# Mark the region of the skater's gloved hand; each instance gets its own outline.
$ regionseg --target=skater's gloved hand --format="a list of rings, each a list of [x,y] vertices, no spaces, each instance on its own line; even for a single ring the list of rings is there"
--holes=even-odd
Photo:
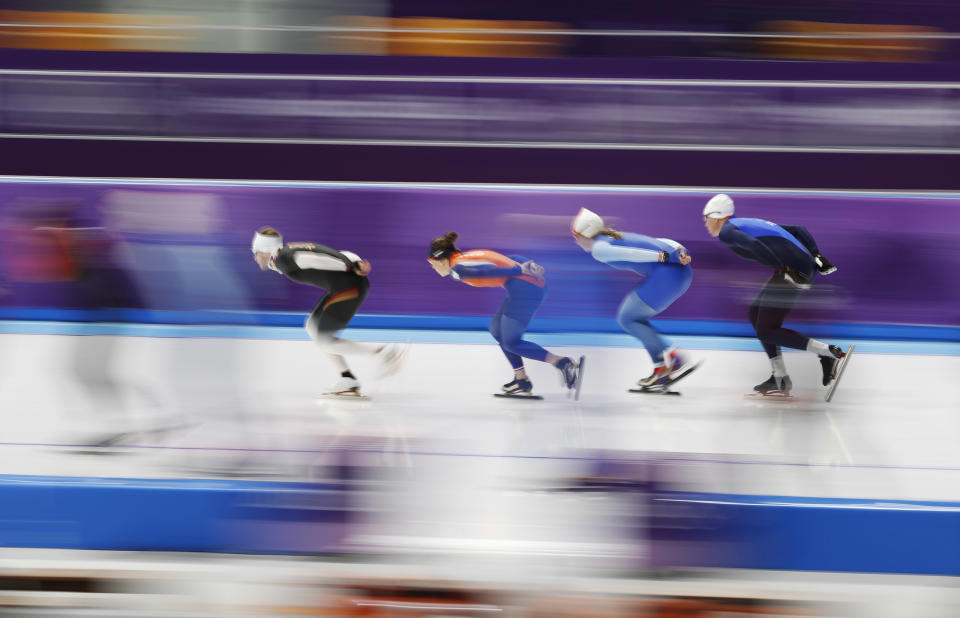
[[[542,276],[544,272],[544,268],[538,264],[532,261],[529,261],[521,264],[521,271],[523,275],[531,276],[538,278]]]
[[[803,290],[810,289],[811,287],[810,277],[804,273],[800,272],[788,267],[783,269],[783,274],[785,281],[798,288]]]
[[[837,267],[821,254],[818,253],[814,255],[814,262],[819,273],[824,275],[828,275],[836,271]]]
[[[353,269],[356,274],[363,276],[367,276],[370,272],[372,267],[370,263],[366,260],[362,260],[353,264]]]
[[[691,256],[687,253],[686,249],[681,247],[675,250],[669,254],[669,263],[684,265],[690,264],[692,260]]]

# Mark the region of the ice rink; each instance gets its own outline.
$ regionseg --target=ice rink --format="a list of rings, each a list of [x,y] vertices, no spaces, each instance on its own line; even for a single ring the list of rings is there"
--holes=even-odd
[[[892,587],[876,579],[766,572],[712,573],[710,581],[598,580],[605,573],[644,568],[649,553],[636,517],[644,512],[643,492],[566,492],[597,473],[599,459],[669,462],[671,487],[708,492],[875,500],[879,509],[895,500],[960,501],[960,454],[957,450],[960,358],[952,345],[860,341],[832,403],[824,402],[817,360],[807,353],[786,353],[797,399],[788,403],[746,401],[743,394],[768,375],[767,361],[752,340],[675,338],[704,364],[678,387],[681,397],[629,394],[626,389],[651,368],[644,352],[624,336],[555,334],[532,336],[551,350],[587,358],[581,401],[569,399],[552,367],[531,362],[528,370],[543,401],[503,400],[491,396],[510,377],[509,366],[484,332],[353,331],[345,334],[370,341],[414,341],[398,375],[375,381],[376,361],[363,357],[353,364],[370,401],[316,401],[336,372],[300,330],[112,326],[103,330],[130,331],[128,335],[7,334],[0,336],[0,401],[3,417],[0,474],[98,477],[333,480],[346,455],[372,473],[351,486],[352,518],[341,548],[352,556],[378,556],[378,565],[335,565],[336,573],[377,573],[389,563],[401,573],[455,574],[459,581],[498,582],[542,592],[571,587],[610,594],[756,595],[765,598],[825,601],[844,608],[823,615],[908,615],[953,616],[957,599],[946,581],[934,578],[891,579]],[[233,562],[235,570],[254,564],[257,585],[208,584],[202,593],[190,583],[168,585],[203,600],[221,589],[220,605],[251,596],[296,604],[283,569],[295,569],[308,581],[307,562]],[[47,554],[31,550],[4,550],[10,568],[49,564]],[[207,568],[196,557],[168,567],[169,556],[137,555],[150,573],[159,568]],[[53,552],[56,561],[90,572],[89,552]],[[117,431],[127,432],[116,446],[92,449],[82,445]]]
[[[583,474],[593,457],[628,452],[686,461],[684,483],[692,489],[721,492],[883,499],[960,500],[960,421],[955,414],[960,397],[960,358],[951,344],[860,342],[832,403],[824,403],[817,360],[810,353],[786,352],[786,362],[794,382],[796,400],[786,403],[747,401],[743,395],[770,373],[766,359],[751,340],[678,337],[674,340],[704,362],[698,371],[676,386],[682,397],[630,394],[626,390],[651,368],[645,353],[624,336],[544,334],[532,338],[561,354],[587,356],[581,401],[567,398],[552,367],[528,361],[528,370],[543,401],[502,400],[491,396],[510,376],[509,366],[484,332],[348,331],[347,335],[366,340],[414,341],[399,374],[377,382],[375,361],[361,356],[352,364],[370,401],[317,401],[317,395],[337,376],[325,358],[297,329],[252,329],[240,338],[207,328],[201,336],[177,328],[150,327],[151,336],[68,336],[44,334],[0,335],[0,401],[3,417],[2,473],[142,477],[202,477],[227,473],[299,478],[321,477],[327,461],[339,448],[358,448],[377,455],[379,465],[417,470],[416,478],[446,502],[453,491],[465,498],[505,488],[554,484]],[[85,456],[76,446],[118,431],[130,432],[109,458]],[[568,340],[601,345],[559,345]]]

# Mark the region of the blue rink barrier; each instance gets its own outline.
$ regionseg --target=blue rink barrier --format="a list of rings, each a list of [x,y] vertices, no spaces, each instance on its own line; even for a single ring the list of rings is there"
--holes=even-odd
[[[244,336],[242,329],[254,327],[285,327],[302,328],[306,318],[306,313],[255,311],[192,311],[121,309],[89,310],[41,308],[0,308],[0,333],[67,334],[56,324],[65,323],[72,324],[69,334],[144,334],[132,331],[136,325],[167,325],[237,327],[238,331],[210,332],[207,336]],[[830,323],[811,322],[798,325],[809,336],[867,340],[960,342],[960,326],[908,324]],[[351,319],[350,328],[370,330],[427,330],[488,331],[490,320],[488,315],[361,314]],[[733,337],[756,337],[748,321],[654,319],[653,324],[666,335]],[[572,318],[540,317],[532,321],[528,333],[624,333],[614,317],[584,317]]]
[[[653,567],[666,569],[700,567],[941,575],[960,576],[960,503],[889,500],[884,501],[670,492],[657,492],[652,499],[650,535]]]
[[[0,475],[0,546],[45,548],[295,554],[339,552],[351,521],[348,486],[333,484],[212,480],[92,478]],[[960,503],[806,498],[657,491],[648,496],[650,517],[640,533],[650,545],[650,567],[662,569],[703,567],[951,575],[960,575]]]
[[[93,478],[0,475],[0,546],[45,548],[253,553],[334,553],[345,533],[347,519],[346,492],[336,485],[320,484],[214,480]]]

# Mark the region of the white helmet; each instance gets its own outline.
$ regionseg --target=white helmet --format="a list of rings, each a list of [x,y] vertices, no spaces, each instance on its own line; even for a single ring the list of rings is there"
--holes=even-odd
[[[265,235],[258,232],[254,235],[251,246],[252,253],[264,252],[273,255],[283,246],[283,241],[282,236]]]
[[[734,202],[727,194],[718,194],[708,201],[703,210],[703,216],[718,219],[722,219],[734,215]]]
[[[595,213],[585,208],[581,208],[571,225],[571,230],[576,233],[587,238],[595,238],[605,226],[601,217]]]

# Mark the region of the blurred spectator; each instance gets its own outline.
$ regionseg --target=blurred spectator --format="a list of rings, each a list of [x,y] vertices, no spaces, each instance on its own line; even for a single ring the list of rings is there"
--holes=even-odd
[[[955,31],[960,23],[960,13],[951,3],[935,0],[912,3],[909,9],[895,2],[799,0],[777,4],[762,0],[690,0],[659,5],[612,0],[590,3],[559,3],[537,0],[452,3],[441,0],[320,0],[247,0],[240,5],[230,0],[173,1],[159,4],[146,0],[45,0],[41,2],[7,2],[0,14],[0,46],[45,49],[232,52],[249,53],[336,53],[511,57],[582,56],[691,56],[766,57],[816,60],[919,61],[938,59],[945,39],[917,37]]]
[[[8,278],[16,284],[18,306],[59,305],[61,319],[95,324],[117,319],[111,312],[135,302],[124,273],[112,261],[112,240],[103,227],[86,210],[82,201],[65,199],[49,201],[20,200],[9,207],[9,217],[3,226],[10,241],[5,246],[3,261]],[[116,364],[121,338],[94,335],[72,338],[73,347],[68,370],[74,380],[60,392],[65,413],[63,419],[67,425],[81,427],[81,433],[72,440],[95,446],[109,446],[130,438],[133,430],[132,407],[146,405],[152,409],[158,405],[155,397],[140,385],[118,376]],[[86,418],[77,415],[75,400],[71,395],[72,385],[80,388],[87,413]]]
[[[106,225],[120,240],[117,255],[130,274],[147,308],[156,311],[160,320],[180,321],[187,311],[189,323],[204,324],[216,319],[206,311],[216,310],[241,311],[250,307],[247,292],[230,258],[221,230],[223,215],[218,197],[214,195],[173,191],[110,190],[104,194],[102,204]],[[167,358],[161,359],[177,417],[212,425],[218,429],[207,436],[212,440],[229,440],[233,437],[249,447],[252,437],[249,398],[240,381],[236,339],[220,338],[217,346],[194,346],[189,339],[174,338]]]

